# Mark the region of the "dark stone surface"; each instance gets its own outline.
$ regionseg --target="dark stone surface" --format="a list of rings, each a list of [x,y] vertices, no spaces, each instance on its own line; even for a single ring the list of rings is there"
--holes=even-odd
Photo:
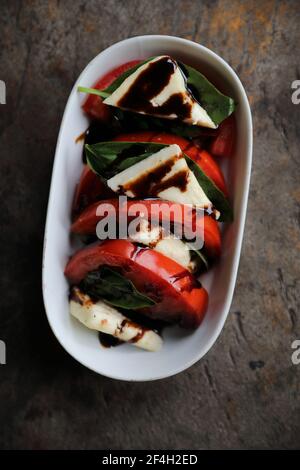
[[[291,341],[300,337],[299,304],[299,232],[300,210],[299,167],[300,106],[291,104],[291,82],[299,77],[300,18],[298,1],[190,1],[128,0],[84,1],[1,1],[0,30],[0,77],[7,84],[7,104],[0,107],[1,201],[1,297],[0,338],[7,343],[7,365],[0,367],[0,447],[5,449],[78,448],[297,448],[300,443],[300,367],[291,364]],[[208,46],[224,57],[239,74],[249,95],[253,111],[255,135],[254,160],[247,222],[238,279],[230,314],[220,339],[202,361],[178,376],[154,383],[122,383],[97,376],[75,362],[58,344],[48,326],[43,307],[40,278],[43,231],[54,150],[62,113],[71,87],[82,68],[102,49],[124,37],[148,33],[164,33],[189,38]]]

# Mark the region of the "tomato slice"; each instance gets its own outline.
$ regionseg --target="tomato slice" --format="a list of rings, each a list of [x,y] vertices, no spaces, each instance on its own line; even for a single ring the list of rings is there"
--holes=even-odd
[[[170,322],[179,322],[183,327],[196,328],[201,322],[206,311],[208,302],[208,295],[205,289],[199,284],[191,273],[174,261],[160,253],[148,248],[141,248],[126,240],[107,240],[107,241],[86,247],[80,250],[72,256],[65,269],[65,275],[72,284],[77,284],[91,271],[98,269],[102,264],[117,268],[121,271],[123,275],[132,281],[138,290],[151,298],[157,303],[153,306],[141,309],[141,313],[154,318]]]
[[[202,170],[215,184],[224,194],[226,196],[228,196],[228,191],[222,171],[218,165],[209,153],[205,150],[198,150],[198,152],[193,155],[189,155],[199,166]]]
[[[205,215],[203,219],[204,227],[204,248],[205,252],[209,258],[214,259],[221,255],[221,235],[219,226],[217,222],[214,218]]]
[[[72,208],[72,218],[76,217],[88,206],[95,201],[103,198],[108,197],[114,194],[90,168],[86,164],[84,167],[78,184],[77,184],[74,196]]]
[[[103,104],[101,97],[94,95],[89,94],[82,106],[83,110],[93,119],[106,120],[110,117],[110,111],[109,107]],[[119,66],[109,72],[97,81],[97,83],[92,87],[98,89],[104,89],[111,85],[115,79],[127,70],[135,65],[141,61],[137,60],[133,60]]]
[[[111,85],[116,78],[117,78],[126,71],[140,62],[142,61],[135,59],[130,61],[129,61],[116,67],[107,73],[101,78],[97,81],[96,88],[100,89],[104,89]]]
[[[190,142],[186,139],[182,137],[176,135],[165,133],[161,133],[155,135],[151,142],[154,142],[166,144],[170,145],[175,144],[179,145],[182,151],[184,151],[190,146]]]
[[[186,139],[172,134],[162,133],[157,133],[150,131],[145,132],[127,133],[122,133],[112,140],[119,141],[153,142],[161,143],[169,145],[176,144],[180,146],[181,150],[197,163],[202,170],[216,185],[227,197],[228,191],[222,171],[212,157],[207,151],[201,150]]]
[[[231,115],[225,120],[219,126],[217,135],[210,146],[210,150],[213,155],[220,157],[228,157],[232,156],[234,149],[236,133],[236,125],[234,116]]]
[[[83,103],[82,108],[84,111],[90,118],[103,121],[108,121],[111,115],[111,113],[110,109],[107,105],[103,104],[102,98],[96,95],[89,94],[85,102]]]
[[[127,200],[126,206],[119,203],[119,199],[107,199],[102,201],[97,201],[88,207],[76,218],[71,227],[71,232],[82,235],[95,235],[97,223],[106,216],[115,215],[119,216],[122,214],[126,215],[128,222],[140,214],[135,214],[130,217],[128,216],[134,207],[141,204],[141,211],[139,208],[139,213],[145,210],[149,220],[159,223],[170,221],[170,224],[178,225],[184,223],[184,234],[189,235],[197,233],[201,236],[203,235],[205,252],[209,258],[215,258],[219,256],[221,252],[221,238],[219,226],[215,219],[206,215],[197,218],[195,210],[187,210],[184,205],[162,200]],[[106,208],[102,212],[101,207]]]
[[[139,131],[141,132],[131,133],[124,133],[120,134],[113,139],[113,141],[134,142],[152,142],[152,140],[157,134],[157,132],[151,131]]]

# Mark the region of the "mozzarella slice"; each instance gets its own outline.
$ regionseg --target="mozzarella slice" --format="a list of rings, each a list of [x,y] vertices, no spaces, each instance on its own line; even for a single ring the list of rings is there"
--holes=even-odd
[[[72,291],[70,303],[70,314],[88,328],[114,336],[122,341],[130,343],[137,347],[150,351],[158,351],[162,345],[162,338],[152,330],[143,327],[131,321],[113,307],[100,300],[94,303],[89,296],[83,293],[76,286]]]
[[[139,222],[135,225],[133,230],[131,229],[131,225],[129,225],[128,238],[131,241],[135,243],[139,243],[149,247],[154,248],[163,236],[163,230],[161,226],[157,225],[151,226],[149,221],[143,218],[139,218]],[[138,230],[136,226],[136,225],[138,225]]]
[[[138,196],[138,191],[145,191],[146,186],[141,185],[139,189],[133,187],[137,181],[141,181],[141,179],[148,179],[147,183],[150,185],[152,179],[155,171],[158,171],[160,168],[165,167],[167,172],[167,166],[169,162],[173,166],[178,159],[182,157],[182,152],[180,148],[177,144],[174,144],[163,148],[149,157],[135,164],[119,173],[107,181],[107,185],[114,191],[118,192],[120,189],[125,190],[125,194],[131,197]],[[148,194],[149,198],[152,194]]]
[[[151,247],[154,250],[159,252],[175,261],[191,272],[195,271],[196,267],[196,263],[191,260],[191,253],[186,243],[179,239],[175,238],[173,234],[167,234],[161,226],[155,225],[152,228],[149,221],[145,219],[140,219],[139,226],[139,230],[134,233],[129,233],[129,240],[136,243]]]
[[[183,155],[181,158],[177,160],[171,170],[162,180],[163,182],[169,180],[170,180],[170,186],[163,190],[159,192],[158,196],[163,199],[183,204],[191,204],[197,207],[208,207],[212,206],[212,204],[199,184],[196,178],[193,173],[189,168]],[[176,174],[181,174],[184,172],[186,175],[186,181],[187,181],[185,190],[183,191],[180,187],[172,185],[172,180]]]
[[[186,86],[186,80],[181,70],[176,61],[167,56],[158,56],[140,67],[122,82],[122,83],[109,97],[104,100],[105,104],[137,112],[141,114],[147,114],[169,119],[174,119],[178,118],[188,124],[213,128],[217,127],[211,119],[204,108],[196,101]],[[148,79],[151,86],[151,81],[156,80],[156,74],[160,75],[159,69],[151,75],[151,70],[154,64],[159,61],[165,61],[173,63],[173,71],[170,75],[166,85],[154,96],[147,98],[144,91],[145,96],[141,95],[143,91],[149,89],[146,81],[141,88],[139,81],[148,71]],[[126,97],[129,92],[136,97],[132,104],[122,105],[122,100],[126,102]],[[169,103],[174,97],[181,100],[173,105]],[[164,104],[169,111],[167,114]]]
[[[182,241],[173,237],[168,238],[163,238],[155,245],[154,250],[155,250],[172,259],[182,266],[187,269],[191,272],[194,272],[196,268],[196,263],[191,260],[191,256],[190,251],[187,245]]]
[[[211,208],[212,204],[199,184],[193,173],[188,166],[180,148],[177,144],[173,144],[157,152],[116,175],[107,181],[107,185],[115,192],[122,192],[130,197],[159,197],[163,199],[177,203],[186,204],[190,204],[199,208]],[[176,174],[185,183],[183,184],[176,182]],[[156,175],[161,176],[160,181],[156,181]]]

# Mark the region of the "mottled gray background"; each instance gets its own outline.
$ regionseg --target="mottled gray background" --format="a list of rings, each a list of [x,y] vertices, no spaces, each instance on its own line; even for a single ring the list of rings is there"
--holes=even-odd
[[[195,1],[191,0],[19,1],[1,1],[0,8],[0,78],[7,83],[7,105],[0,105],[1,207],[1,297],[0,338],[7,342],[7,365],[0,367],[0,447],[33,449],[110,448],[298,448],[300,441],[300,367],[291,364],[291,342],[300,337],[299,302],[299,234],[300,212],[299,163],[300,107],[291,103],[291,82],[299,77],[300,26],[299,1]],[[172,34],[201,42],[223,56],[239,74],[247,90],[253,111],[255,137],[253,170],[247,222],[238,279],[231,311],[221,337],[203,360],[184,373],[169,379],[152,383],[122,383],[98,376],[79,365],[59,345],[47,325],[41,294],[41,259],[44,221],[55,146],[62,113],[71,87],[82,68],[100,51],[109,45],[126,37],[148,33]]]

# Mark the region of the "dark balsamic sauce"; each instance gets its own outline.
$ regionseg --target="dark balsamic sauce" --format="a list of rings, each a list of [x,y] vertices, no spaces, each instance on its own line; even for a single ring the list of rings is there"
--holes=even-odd
[[[156,191],[155,188],[160,182],[171,170],[176,160],[176,155],[174,158],[169,160],[156,168],[146,173],[141,175],[137,178],[121,188],[125,191],[131,190],[136,197],[141,197],[147,195],[155,196]]]
[[[83,305],[84,304],[82,299],[80,295],[79,295],[77,290],[75,286],[73,286],[70,288],[69,295],[69,301],[73,301],[81,305]]]
[[[162,329],[166,324],[160,321],[153,320],[145,317],[143,315],[132,312],[130,312],[129,316],[136,319],[136,322],[132,319],[125,319],[122,321],[120,331],[127,326],[131,325],[137,327],[137,333],[129,342],[133,344],[141,340],[145,333],[150,330],[154,330],[156,333],[161,335]],[[111,335],[105,333],[99,332],[98,335],[99,341],[102,346],[106,348],[115,347],[124,343],[123,341]],[[129,312],[126,312],[127,317]]]
[[[170,96],[168,100],[160,106],[154,106],[150,101],[161,92],[168,84],[177,67],[177,63],[169,57],[162,57],[162,58],[149,64],[147,68],[141,72],[124,96],[116,103],[122,108],[129,109],[147,114],[166,116],[170,115],[174,115],[181,119],[187,118],[191,116],[191,111],[192,107],[190,102],[186,102],[183,93],[176,93]]]
[[[114,347],[119,345],[122,344],[123,344],[123,342],[117,338],[111,335],[105,333],[99,332],[98,335],[99,340],[102,346],[106,348]]]
[[[124,319],[121,324],[121,331],[120,329],[121,333],[123,329],[128,326],[129,327],[131,326],[136,328],[137,330],[137,334],[128,342],[133,343],[135,343],[139,341],[149,329],[143,326],[139,323],[133,322],[132,320]]]
[[[162,180],[171,170],[176,161],[177,157],[175,155],[174,158],[169,160],[156,168],[140,176],[136,179],[125,185],[120,187],[120,192],[132,191],[135,197],[139,197],[142,198],[150,195],[153,197],[157,197],[159,193],[168,188],[173,187],[178,187],[183,193],[186,189],[188,181],[188,173],[184,170],[177,173],[173,176],[163,181]]]
[[[184,170],[183,170],[169,178],[164,181],[162,181],[158,184],[155,187],[155,191],[153,195],[156,196],[162,191],[171,187],[176,187],[182,192],[186,191],[187,186],[188,182],[188,172]]]
[[[104,141],[112,139],[115,135],[115,133],[112,127],[109,122],[105,122],[100,120],[93,120],[90,125],[86,132],[85,137],[85,144],[95,144],[99,142],[100,141]]]
[[[87,130],[83,132],[75,139],[75,143],[78,143],[85,140]]]
[[[138,312],[132,311],[123,311],[122,313],[128,317],[129,321],[136,325],[137,325],[146,331],[151,330],[155,331],[157,334],[161,335],[164,327],[168,325],[166,321],[165,323],[164,321],[151,318]],[[136,335],[131,342],[135,342],[139,339]]]
[[[113,139],[118,133],[122,132],[122,128],[119,125],[115,119],[106,121],[100,120],[92,120],[88,128],[84,133],[84,144],[90,144],[90,145],[105,141],[109,141]],[[85,151],[83,145],[83,151],[82,155],[83,163],[86,163],[86,158]]]
[[[137,331],[139,332],[130,340],[131,343],[135,343],[142,339],[142,338],[147,330],[143,328],[141,328]]]

